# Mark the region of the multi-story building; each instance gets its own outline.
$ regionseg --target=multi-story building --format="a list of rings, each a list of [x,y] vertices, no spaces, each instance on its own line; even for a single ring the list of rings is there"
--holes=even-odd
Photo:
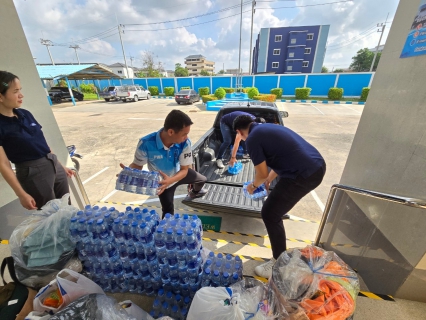
[[[214,72],[214,68],[215,62],[209,61],[204,56],[200,55],[191,55],[185,58],[185,64],[190,76],[200,76],[201,70],[204,70],[210,73],[210,74]]]
[[[121,77],[126,78],[134,78],[134,70],[130,67],[127,68],[127,72],[125,65],[121,63],[115,63],[113,64],[108,66],[114,73]]]
[[[255,74],[269,72],[273,72],[277,74],[319,73],[320,73],[325,58],[326,46],[330,25],[317,25],[315,26],[285,27],[275,28],[262,28],[256,40],[256,45],[253,50],[252,73]]]

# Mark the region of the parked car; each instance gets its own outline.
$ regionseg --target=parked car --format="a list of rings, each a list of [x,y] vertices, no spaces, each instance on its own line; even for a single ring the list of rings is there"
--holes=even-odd
[[[242,187],[244,183],[253,179],[255,170],[252,161],[242,160],[243,168],[239,174],[235,175],[231,175],[227,172],[228,166],[223,169],[216,167],[216,156],[223,140],[220,128],[220,121],[223,116],[234,111],[243,111],[251,114],[255,116],[264,118],[267,123],[272,123],[277,125],[284,126],[283,118],[289,117],[287,111],[279,111],[275,103],[256,101],[247,103],[239,101],[237,102],[231,102],[222,107],[218,113],[212,127],[195,143],[192,146],[193,156],[195,164],[195,170],[207,177],[207,183],[203,186],[209,190],[205,196],[191,200],[186,199],[181,202],[188,206],[203,210],[209,210],[226,213],[260,217],[260,213],[264,200],[254,201],[248,200],[242,196]],[[223,157],[229,159],[231,154],[229,147]],[[271,184],[271,188],[275,188],[276,180]],[[236,138],[234,132],[232,142]]]
[[[101,98],[108,102],[111,100],[119,100],[118,96],[117,98],[117,93],[121,88],[121,86],[111,86],[107,87],[99,94]]]
[[[71,96],[68,87],[51,87],[51,88],[48,92],[49,95],[52,101],[56,103],[61,103],[63,99],[71,99]],[[83,101],[84,97],[84,94],[80,92],[75,90],[71,90],[75,99],[79,101]]]
[[[151,95],[149,91],[144,88],[144,87],[136,85],[132,85],[128,86],[124,86],[120,88],[117,93],[117,98],[123,100],[121,101],[126,102],[129,100],[138,101],[140,98],[145,99],[150,99]]]
[[[175,96],[175,101],[179,104],[183,103],[187,103],[192,104],[193,102],[197,102],[200,101],[200,97],[198,93],[194,90],[186,89],[188,90],[182,90],[178,92]]]

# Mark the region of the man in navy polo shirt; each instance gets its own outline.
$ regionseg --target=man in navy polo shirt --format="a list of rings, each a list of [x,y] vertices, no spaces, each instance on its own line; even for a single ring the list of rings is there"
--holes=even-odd
[[[172,110],[166,117],[163,128],[140,139],[135,154],[133,162],[129,167],[141,170],[146,163],[150,171],[159,171],[163,179],[160,183],[160,187],[158,191],[159,198],[162,206],[163,216],[167,213],[174,214],[174,194],[177,187],[183,184],[189,184],[193,186],[189,191],[188,197],[192,198],[201,197],[207,192],[203,187],[207,180],[206,177],[191,169],[193,162],[191,143],[188,137],[190,128],[193,123],[188,115],[179,110]],[[120,164],[122,168],[125,165]]]
[[[284,226],[282,219],[297,203],[300,199],[321,184],[326,168],[325,162],[318,150],[300,136],[288,128],[273,124],[256,124],[251,117],[239,116],[234,121],[234,130],[240,134],[242,139],[246,141],[247,150],[255,167],[256,174],[252,184],[247,189],[250,194],[264,182],[268,190],[269,185],[276,177],[280,179],[264,203],[261,212],[271,243],[273,257],[270,261],[255,268],[255,272],[261,277],[270,278],[272,274],[272,268],[275,261],[286,248],[286,238]],[[268,166],[271,170],[268,174]]]

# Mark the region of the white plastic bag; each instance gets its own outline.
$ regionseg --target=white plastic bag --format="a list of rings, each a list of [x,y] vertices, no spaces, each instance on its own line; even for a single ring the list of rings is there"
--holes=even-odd
[[[244,320],[245,318],[238,305],[239,294],[233,295],[231,288],[219,287],[202,287],[195,295],[188,313],[187,320],[200,320],[204,319],[215,320]]]
[[[39,311],[41,312],[46,311],[53,314],[60,310],[72,302],[85,295],[94,293],[97,294],[104,294],[103,289],[95,283],[93,281],[78,273],[68,269],[64,269],[58,273],[56,279],[51,282],[40,290],[36,296],[33,303],[35,311]],[[58,288],[63,301],[61,305],[56,308],[45,306],[43,303],[46,297],[47,297],[53,292],[57,290]]]

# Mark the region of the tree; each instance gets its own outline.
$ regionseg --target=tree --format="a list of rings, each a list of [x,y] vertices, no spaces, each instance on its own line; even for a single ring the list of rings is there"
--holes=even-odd
[[[345,71],[342,69],[336,69],[332,72],[337,73],[342,73]]]
[[[370,71],[371,65],[374,58],[374,52],[373,52],[366,48],[365,48],[358,51],[356,56],[352,57],[352,62],[350,66],[350,69],[357,72],[366,72]],[[381,55],[381,53],[378,53],[375,62],[373,69],[374,72],[377,68]]]
[[[175,77],[187,77],[189,74],[187,69],[183,67],[182,67],[180,63],[176,63],[175,66],[175,71],[174,73]]]
[[[148,77],[162,77],[162,75],[160,71],[163,71],[163,67],[161,62],[159,61],[155,61],[155,56],[153,52],[148,51],[144,51],[142,54],[143,67],[144,71],[140,72],[137,76]]]
[[[201,70],[200,75],[203,76],[210,76],[211,74],[206,70]]]
[[[225,74],[225,69],[224,71],[223,69],[219,71],[218,74]]]
[[[325,66],[323,66],[321,70],[321,73],[328,73],[329,71],[329,69]]]

